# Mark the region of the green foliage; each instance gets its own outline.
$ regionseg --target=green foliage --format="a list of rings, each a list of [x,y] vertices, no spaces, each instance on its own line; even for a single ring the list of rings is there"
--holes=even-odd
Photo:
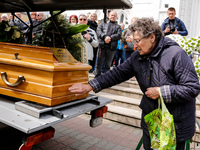
[[[74,35],[81,32],[85,30],[89,27],[88,25],[80,24],[75,24],[77,25],[70,26],[69,29],[68,35]]]
[[[51,21],[49,21],[43,24],[43,33],[39,34],[35,34],[37,35],[33,38],[33,42],[32,42],[34,45],[50,47],[54,47],[64,48],[65,44],[68,50],[76,60],[81,61],[81,52],[82,40],[80,34],[76,34],[83,31],[89,27],[86,25],[81,24],[73,26],[69,23],[68,24],[68,20],[63,17],[61,16],[63,15],[60,15],[56,17],[55,16],[54,23]],[[62,34],[58,34],[58,31],[61,33]],[[55,26],[56,24],[56,28]]]
[[[17,29],[19,28],[15,26],[11,27],[8,22],[9,21],[4,21],[0,22],[0,42],[18,43],[24,43],[24,39],[23,35],[19,29]]]
[[[185,37],[180,36],[182,35],[175,35],[171,34],[166,37],[168,37],[176,41],[180,46],[180,47],[184,49],[188,55],[195,54],[199,56],[200,54],[200,36],[195,37],[188,39]],[[194,63],[195,68],[198,76],[200,79],[200,59],[198,58]]]

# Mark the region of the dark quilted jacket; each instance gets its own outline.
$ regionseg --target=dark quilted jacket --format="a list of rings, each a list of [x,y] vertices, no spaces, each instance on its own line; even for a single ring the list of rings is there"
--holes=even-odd
[[[195,97],[200,93],[200,87],[199,82],[194,66],[192,62],[184,50],[180,48],[178,44],[172,40],[163,36],[156,47],[150,55],[144,56],[140,56],[138,51],[134,52],[129,59],[119,66],[101,76],[100,76],[93,80],[97,81],[99,87],[96,92],[102,89],[115,85],[135,76],[143,93],[144,93],[148,87],[160,87],[166,105],[170,113],[174,116],[177,138],[178,141],[184,141],[190,138],[194,135],[195,123]],[[143,115],[149,113],[158,107],[157,100],[153,100],[143,95],[140,105],[140,107],[143,111]],[[162,90],[164,86],[168,86],[170,90],[171,94],[171,101],[166,101],[166,93]],[[142,120],[141,126],[144,127],[145,125]]]

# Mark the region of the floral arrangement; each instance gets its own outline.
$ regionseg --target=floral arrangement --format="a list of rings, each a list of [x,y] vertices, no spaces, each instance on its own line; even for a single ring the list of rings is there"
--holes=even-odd
[[[189,39],[178,34],[178,35],[171,34],[166,37],[168,37],[176,41],[180,46],[182,48],[186,51],[187,54],[192,56],[193,58],[195,54],[197,56],[198,56],[196,60],[194,61],[194,65],[198,76],[200,79],[200,57],[199,59],[200,53],[200,36],[199,36],[192,38]]]
[[[34,45],[51,47],[66,48],[72,55],[76,60],[81,61],[81,48],[82,40],[80,34],[77,34],[87,29],[88,27],[88,25],[80,24],[73,25],[67,22],[69,21],[60,15],[58,15],[53,21],[49,21],[43,24],[42,28],[43,32],[36,35],[33,39],[33,43]]]
[[[4,42],[17,43],[22,43],[24,42],[24,38],[22,33],[21,32],[18,28],[18,27],[15,26],[11,27],[8,22],[9,21],[4,21],[4,19],[1,23],[0,21],[0,42]]]

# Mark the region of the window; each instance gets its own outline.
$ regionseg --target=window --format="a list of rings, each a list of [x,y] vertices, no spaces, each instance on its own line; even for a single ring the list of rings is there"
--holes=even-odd
[[[124,14],[121,14],[120,21],[120,23],[123,23],[124,21]]]

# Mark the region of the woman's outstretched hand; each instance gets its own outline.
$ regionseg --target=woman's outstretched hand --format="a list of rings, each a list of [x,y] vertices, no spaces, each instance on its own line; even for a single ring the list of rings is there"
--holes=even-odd
[[[77,83],[72,86],[68,88],[70,89],[68,89],[71,93],[75,93],[75,96],[82,95],[83,95],[91,91],[92,90],[94,89],[89,85],[91,84],[87,84]]]

